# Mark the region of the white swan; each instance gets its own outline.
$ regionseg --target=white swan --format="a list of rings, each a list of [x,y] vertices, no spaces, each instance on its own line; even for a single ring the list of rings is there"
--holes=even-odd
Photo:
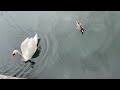
[[[17,53],[18,54],[23,58],[21,60],[26,62],[26,61],[30,60],[36,51],[37,50],[38,38],[37,34],[34,35],[36,36],[29,38],[27,37],[21,44],[21,52],[22,52],[21,54],[18,50],[14,50],[12,54],[14,57]]]

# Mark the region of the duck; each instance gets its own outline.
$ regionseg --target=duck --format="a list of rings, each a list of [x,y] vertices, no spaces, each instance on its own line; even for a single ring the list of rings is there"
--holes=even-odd
[[[77,27],[78,30],[81,31],[82,35],[84,33],[84,29],[82,23],[80,21],[76,21]]]

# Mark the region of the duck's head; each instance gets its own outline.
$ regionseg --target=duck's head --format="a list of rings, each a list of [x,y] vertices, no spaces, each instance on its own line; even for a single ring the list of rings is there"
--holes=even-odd
[[[80,22],[78,21],[75,22],[78,24],[80,24]]]

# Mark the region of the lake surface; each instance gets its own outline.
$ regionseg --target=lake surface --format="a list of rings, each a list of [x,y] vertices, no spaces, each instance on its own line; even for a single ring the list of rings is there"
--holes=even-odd
[[[1,11],[0,14],[0,74],[8,75],[13,76],[24,78],[35,79],[88,79],[95,78],[93,79],[116,78],[120,78],[120,70],[119,72],[120,64],[120,12],[110,11],[7,11]],[[30,63],[25,63],[21,61],[21,57],[17,56],[15,60],[12,57],[12,52],[16,47],[20,52],[20,46],[22,41],[27,37],[33,37],[36,32],[41,40],[39,45],[41,46],[41,51],[38,57],[31,59],[36,63],[32,68]],[[76,22],[77,20],[81,21],[84,27],[85,31],[83,35],[76,28]]]

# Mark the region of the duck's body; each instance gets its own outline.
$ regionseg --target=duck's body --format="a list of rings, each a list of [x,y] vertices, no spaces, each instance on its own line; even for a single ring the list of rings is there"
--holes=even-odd
[[[21,54],[18,50],[14,50],[13,52],[13,56],[16,56],[14,55],[18,54],[23,58],[21,60],[26,62],[27,61],[31,59],[35,53],[37,49],[38,39],[37,33],[34,37],[29,38],[27,37],[21,44],[21,52],[22,52]]]
[[[78,21],[76,22],[77,26],[77,29],[81,31],[82,35],[84,31],[83,25]]]

